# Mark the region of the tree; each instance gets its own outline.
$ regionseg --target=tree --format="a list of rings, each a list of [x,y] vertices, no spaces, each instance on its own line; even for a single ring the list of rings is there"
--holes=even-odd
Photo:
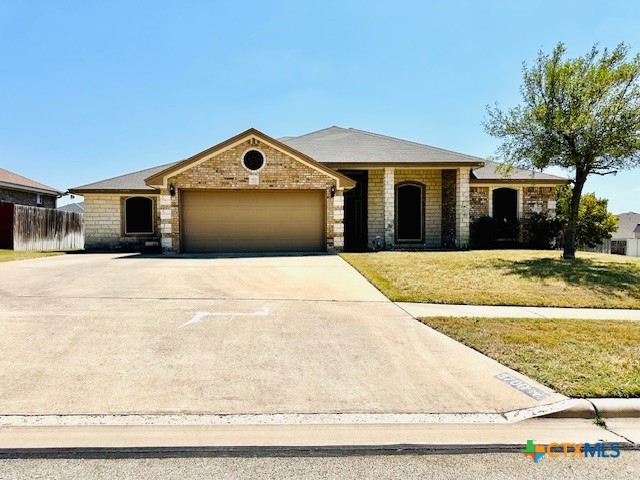
[[[612,234],[617,228],[618,218],[608,211],[608,200],[603,198],[597,198],[595,193],[589,193],[581,197],[576,225],[576,232],[575,236],[577,245],[585,245],[590,247],[594,247],[599,244],[605,239],[610,239]],[[571,187],[566,186],[558,189],[557,194],[557,215],[561,220],[568,221],[572,192]]]
[[[483,122],[487,133],[503,140],[497,152],[508,164],[529,168],[541,169],[551,166],[560,166],[573,174],[573,188],[568,213],[563,258],[575,259],[576,230],[581,194],[588,176],[593,174],[602,175],[614,174],[621,169],[633,168],[640,165],[640,54],[628,59],[629,48],[622,43],[611,51],[604,49],[601,55],[596,45],[585,56],[565,60],[566,47],[559,42],[550,55],[540,51],[534,66],[523,65],[522,105],[504,112],[496,106],[487,108],[487,115]]]

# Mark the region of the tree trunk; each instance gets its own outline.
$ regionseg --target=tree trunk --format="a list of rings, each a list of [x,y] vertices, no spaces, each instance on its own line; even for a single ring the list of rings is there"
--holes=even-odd
[[[578,168],[576,171],[576,178],[574,183],[570,205],[568,222],[566,228],[563,258],[566,259],[575,259],[577,223],[581,196],[582,191],[587,178],[587,173]]]

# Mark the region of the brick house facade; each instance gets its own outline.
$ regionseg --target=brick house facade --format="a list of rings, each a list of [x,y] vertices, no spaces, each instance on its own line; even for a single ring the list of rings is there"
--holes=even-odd
[[[75,188],[69,191],[85,197],[85,241],[87,249],[138,249],[147,246],[159,246],[165,252],[285,251],[466,248],[469,244],[470,224],[478,216],[492,215],[496,189],[512,189],[520,218],[536,210],[553,215],[555,186],[567,183],[566,179],[517,169],[507,177],[496,174],[496,164],[475,157],[359,130],[332,127],[306,135],[274,139],[256,130],[251,129],[182,161]]]

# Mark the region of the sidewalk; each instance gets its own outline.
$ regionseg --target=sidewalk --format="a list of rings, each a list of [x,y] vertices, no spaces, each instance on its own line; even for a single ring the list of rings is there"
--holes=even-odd
[[[640,310],[612,309],[570,308],[548,307],[493,306],[460,305],[396,302],[398,306],[414,317],[444,316],[449,317],[482,317],[505,318],[537,318],[581,319],[600,320],[629,320],[640,321]]]

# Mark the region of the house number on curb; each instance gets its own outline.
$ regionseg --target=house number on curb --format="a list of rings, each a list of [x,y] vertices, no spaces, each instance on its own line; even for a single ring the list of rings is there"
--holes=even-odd
[[[548,395],[540,390],[517,378],[507,372],[499,374],[493,377],[505,383],[515,389],[533,398],[538,401],[544,400]]]

